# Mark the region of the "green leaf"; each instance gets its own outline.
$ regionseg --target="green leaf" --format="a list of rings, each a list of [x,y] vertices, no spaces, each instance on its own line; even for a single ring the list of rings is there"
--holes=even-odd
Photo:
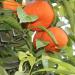
[[[28,56],[23,52],[19,51],[18,54],[19,60],[21,61],[26,57]]]
[[[35,15],[28,15],[23,11],[21,7],[18,7],[17,10],[18,16],[20,20],[20,23],[33,22],[37,20],[39,18]]]
[[[4,68],[0,66],[0,75],[8,75]]]
[[[65,69],[69,71],[70,69],[70,73],[71,72],[75,74],[75,67],[68,63],[67,63],[55,58],[47,56],[44,56],[44,59],[48,59],[48,60],[57,64],[63,67],[63,68],[67,68]]]
[[[22,0],[16,0],[17,2],[22,3]]]
[[[44,68],[48,68],[49,67],[49,63],[47,59],[44,60],[42,60],[42,64],[43,64]],[[44,59],[44,55],[42,55],[42,59],[43,59]]]
[[[37,39],[36,42],[36,48],[38,49],[42,47],[46,46],[50,43],[48,42]]]
[[[64,6],[67,13],[69,22],[71,27],[72,32],[75,33],[75,22],[74,18],[75,20],[74,11],[71,6],[68,0],[62,0],[62,2]],[[73,1],[72,3],[74,3]]]
[[[25,53],[29,56],[27,58],[29,62],[31,67],[33,66],[36,60],[36,59],[29,51]]]
[[[75,67],[72,65],[68,63],[62,61],[56,58],[50,57],[48,55],[44,55],[43,58],[38,59],[36,62],[37,63],[40,61],[44,60],[48,60],[50,62],[57,64],[59,66],[55,69],[56,68],[51,68],[51,66],[49,70],[46,68],[44,68],[48,70],[44,70],[46,71],[51,71],[52,73],[52,71],[58,73],[56,72],[60,73],[69,74],[67,73],[71,74],[75,74]],[[52,70],[50,70],[50,69],[51,69]],[[38,72],[39,72],[39,71],[38,70]]]
[[[9,25],[5,23],[1,23],[0,26],[0,31],[9,31],[13,29],[9,26]]]
[[[22,71],[23,62],[24,64],[27,60],[29,62],[31,67],[34,65],[36,59],[28,50],[26,53],[22,52],[20,52],[19,51],[18,56],[20,60],[19,71]]]
[[[0,9],[0,16],[12,16],[12,11],[10,10]]]
[[[45,50],[42,48],[41,50],[40,48],[38,52],[37,50],[36,57],[41,57],[44,52],[45,54]]]
[[[49,72],[55,72],[57,74],[70,75],[72,74],[72,72],[71,72],[66,69],[66,70],[61,68],[61,69],[48,68],[43,68],[45,69],[40,69],[36,71],[32,72],[32,75],[36,74],[40,72],[46,72],[44,71]],[[74,75],[75,74],[73,74],[73,75]]]
[[[0,1],[4,1],[5,0],[0,0]]]
[[[57,46],[58,44],[58,43],[55,37],[51,31],[42,26],[37,27],[39,28],[48,33],[48,34],[52,39]]]
[[[49,0],[53,3],[55,3],[57,1],[55,0]]]
[[[15,74],[16,75],[29,75],[26,73],[17,71]]]
[[[7,24],[11,27],[15,28],[16,29],[22,30],[22,28],[20,24],[18,23],[16,19],[10,16],[3,16],[5,17],[0,17],[0,21],[2,21]]]
[[[63,6],[61,6],[63,5],[59,6],[59,14],[62,16],[66,16],[67,14]]]
[[[68,46],[65,47],[61,49],[64,50],[66,56],[71,57],[73,56],[73,48]]]

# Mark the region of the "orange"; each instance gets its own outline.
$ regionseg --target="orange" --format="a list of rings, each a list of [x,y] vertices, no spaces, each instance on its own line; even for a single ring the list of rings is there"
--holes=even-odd
[[[17,2],[13,0],[6,0],[8,1],[3,1],[3,8],[5,9],[9,9],[15,11],[16,11],[17,7],[21,6],[19,5],[22,5]]]
[[[54,18],[54,12],[51,5],[48,4],[48,2],[41,0],[42,1],[37,0],[36,1],[28,3],[24,9],[25,12],[29,15],[34,15],[38,16],[38,20],[36,20],[36,21],[29,24],[28,27],[30,29],[34,31],[39,31],[42,30],[37,27],[41,25],[44,26],[46,28],[48,28],[52,22]]]
[[[52,40],[51,36],[49,36],[47,32],[43,32],[42,30],[42,35],[39,31],[37,35],[37,32],[36,35],[34,37],[34,41],[33,42],[34,46],[36,46],[35,42],[36,44],[36,39],[40,39],[44,41],[49,42],[49,44],[48,45],[44,47],[47,52],[58,52],[60,49],[61,48],[67,45],[68,41],[68,37],[66,33],[60,28],[56,27],[52,27],[47,30],[50,30],[52,32],[58,43],[58,44],[57,46],[53,40]],[[40,35],[41,35],[41,36],[40,37]]]
[[[47,30],[50,30],[52,32],[56,39],[58,43],[58,45],[56,45],[52,39],[48,34],[47,32],[44,32],[43,36],[43,40],[46,41],[50,42],[48,46],[45,47],[46,51],[52,51],[50,52],[59,51],[59,49],[67,45],[68,41],[68,37],[66,33],[60,28],[56,27],[52,27]]]

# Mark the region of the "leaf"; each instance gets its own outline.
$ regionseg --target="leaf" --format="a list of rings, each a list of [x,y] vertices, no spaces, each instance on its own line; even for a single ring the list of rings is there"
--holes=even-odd
[[[9,10],[0,9],[0,16],[12,16],[12,12],[13,11]]]
[[[57,1],[55,0],[49,0],[53,3],[55,3]]]
[[[16,75],[29,75],[26,73],[17,71],[15,74]]]
[[[19,20],[20,18],[20,23],[33,22],[37,20],[39,18],[37,16],[33,15],[28,15],[23,11],[21,7],[18,7],[17,10]]]
[[[63,5],[59,6],[59,12],[61,16],[66,16],[67,14],[63,6],[61,6]]]
[[[64,6],[67,13],[69,22],[71,27],[72,32],[75,33],[75,23],[74,18],[75,20],[74,11],[73,9],[72,9],[70,4],[69,1],[65,0],[62,0]]]
[[[45,69],[40,69],[36,71],[32,72],[32,75],[36,74],[40,72],[46,72],[44,71],[49,72],[55,72],[57,74],[61,74],[61,73],[65,75],[71,75],[72,73],[70,71],[62,69],[63,68],[59,69],[49,68],[43,68]],[[74,75],[74,74],[73,73],[73,75]]]
[[[39,28],[48,33],[48,34],[52,39],[57,46],[58,44],[58,43],[55,37],[51,31],[42,26],[37,27]]]
[[[31,67],[33,66],[36,60],[36,59],[31,53],[27,52],[25,53],[29,56],[27,58],[29,62]]]
[[[46,60],[42,60],[42,64],[43,64],[44,68],[48,68],[49,67],[49,63],[48,60],[44,59]],[[45,58],[43,56],[45,55],[42,55],[42,59]]]
[[[8,75],[4,68],[0,66],[0,75]]]
[[[3,1],[5,0],[0,0],[0,2]]]
[[[29,62],[31,67],[32,67],[35,62],[36,58],[28,51],[26,53],[22,52],[20,52],[19,51],[18,56],[20,60],[19,71],[22,71],[23,62],[24,64],[27,60]]]
[[[22,3],[22,0],[16,0],[17,2]]]
[[[5,17],[0,17],[0,21],[2,21],[12,27],[16,29],[22,30],[22,28],[20,24],[18,23],[16,19],[10,16],[3,16]]]
[[[72,47],[67,46],[61,49],[64,50],[66,56],[71,57],[73,56],[73,51]]]
[[[42,61],[42,60],[48,60],[50,62],[57,64],[58,66],[56,69],[55,68],[51,68],[52,70],[47,70],[47,71],[51,71],[52,72],[53,69],[53,72],[56,72],[54,70],[55,70],[61,73],[61,72],[64,73],[65,72],[65,73],[69,73],[69,74],[75,74],[75,67],[72,65],[68,63],[64,62],[56,58],[50,57],[48,55],[44,55],[43,58],[38,59],[38,61],[35,62],[38,63],[39,61]],[[46,67],[45,69],[47,69]],[[46,70],[45,71],[46,71]],[[38,72],[39,72],[39,71]]]
[[[37,39],[36,42],[36,48],[38,49],[42,47],[46,46],[50,43],[48,42]]]
[[[43,49],[40,50],[40,48],[38,52],[37,50],[36,57],[41,57],[44,52],[45,54],[45,50]]]
[[[63,67],[64,69],[65,67],[68,71],[71,70],[69,71],[75,74],[75,67],[68,63],[67,63],[55,58],[47,56],[44,56],[44,59],[48,59],[48,60],[57,64]]]
[[[17,55],[18,55],[20,61],[21,61],[28,56],[24,53],[25,52],[19,51]]]
[[[9,31],[13,29],[9,26],[9,25],[5,23],[1,23],[0,26],[0,31]]]

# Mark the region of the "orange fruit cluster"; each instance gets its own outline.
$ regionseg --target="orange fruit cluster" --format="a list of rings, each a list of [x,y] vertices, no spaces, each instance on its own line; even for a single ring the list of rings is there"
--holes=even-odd
[[[58,52],[60,49],[61,48],[67,45],[68,41],[68,37],[66,33],[60,28],[56,27],[51,27],[51,23],[53,22],[55,16],[52,6],[47,3],[49,2],[42,0],[36,0],[34,1],[29,3],[25,6],[23,10],[25,10],[23,11],[29,15],[34,15],[38,16],[38,19],[34,22],[28,23],[27,28],[33,31],[37,31],[37,32],[34,37],[33,39],[33,43],[35,50],[36,48],[36,40],[39,39],[44,40],[42,41],[47,41],[50,43],[48,45],[44,47],[46,51],[54,52]],[[3,7],[6,9],[9,9],[15,11],[16,11],[17,7],[21,5],[21,4],[18,3],[14,0],[10,1],[12,0],[8,1],[4,1],[3,3]],[[58,45],[56,45],[52,38],[51,39],[51,35],[50,37],[47,32],[43,31],[39,28],[37,27],[39,26],[43,26],[53,33],[54,36],[58,43]]]
[[[58,43],[58,45],[56,45],[52,38],[51,38],[47,32],[37,32],[34,37],[33,43],[35,48],[36,48],[36,40],[38,39],[49,42],[49,43],[46,47],[45,45],[45,49],[48,53],[48,51],[53,52],[58,52],[60,49],[61,48],[67,45],[68,41],[68,37],[66,33],[60,28],[56,27],[51,27],[47,29],[52,32]]]
[[[47,1],[40,0],[36,0],[35,2],[27,4],[25,8],[24,9],[25,12],[30,15],[34,15],[38,16],[38,20],[37,20],[34,22],[33,22],[28,25],[28,28],[34,31],[37,30],[35,31],[39,31],[41,30],[37,27],[39,26],[41,26],[39,25],[46,27],[44,28],[48,28],[51,24],[53,22],[54,16],[54,12],[51,5],[49,5]]]

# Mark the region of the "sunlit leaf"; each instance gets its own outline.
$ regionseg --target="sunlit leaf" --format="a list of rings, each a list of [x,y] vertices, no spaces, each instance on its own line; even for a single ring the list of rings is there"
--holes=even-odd
[[[19,8],[18,6],[17,10],[18,16],[20,20],[20,23],[33,22],[37,20],[39,18],[35,15],[30,15],[30,16],[25,13],[20,6]]]
[[[40,48],[46,46],[50,43],[48,42],[37,39],[36,42],[36,46],[38,50]]]
[[[48,60],[45,59],[46,60],[42,60],[42,63],[44,68],[48,68],[49,67],[49,63]],[[44,59],[44,54],[42,55],[42,59]]]
[[[29,56],[27,58],[29,62],[31,67],[33,66],[36,60],[36,59],[31,53],[27,52],[26,54]]]
[[[62,16],[66,16],[67,14],[63,6],[61,6],[63,5],[59,6],[59,14]]]
[[[18,52],[19,61],[20,60],[22,60],[26,57],[28,56],[23,52]]]
[[[27,75],[29,74],[25,74],[27,73],[17,71],[15,74],[16,75]]]
[[[36,58],[28,51],[26,53],[22,52],[20,52],[18,53],[19,61],[20,59],[23,64],[26,60],[27,61],[30,63],[30,67],[31,65],[32,67],[35,62]],[[22,65],[21,64],[21,66],[22,66]]]
[[[8,75],[4,68],[0,66],[0,75]]]

